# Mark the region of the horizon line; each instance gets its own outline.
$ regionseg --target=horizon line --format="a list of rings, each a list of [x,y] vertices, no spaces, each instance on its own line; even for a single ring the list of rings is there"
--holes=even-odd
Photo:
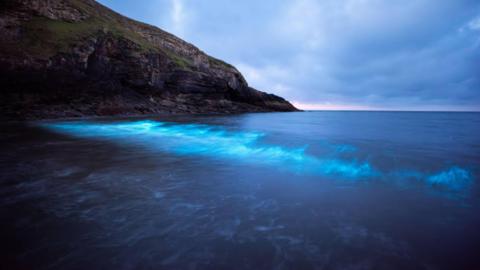
[[[327,111],[340,112],[432,112],[445,113],[449,112],[456,113],[480,113],[480,110],[400,110],[402,109],[397,110],[377,109],[302,109],[298,108],[302,111],[309,112],[318,112],[322,111],[329,112]]]
[[[466,106],[462,108],[462,106],[427,106],[412,106],[409,108],[389,108],[364,105],[331,104],[305,103],[294,101],[293,100],[292,104],[297,108],[304,111],[371,111],[394,112],[459,112],[480,112],[480,108],[475,108],[478,106]]]

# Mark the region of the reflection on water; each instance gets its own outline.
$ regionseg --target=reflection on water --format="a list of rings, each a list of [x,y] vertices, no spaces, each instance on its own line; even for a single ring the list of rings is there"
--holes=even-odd
[[[156,119],[123,119],[41,122],[25,125],[12,123],[3,125],[0,144],[4,150],[1,158],[0,183],[2,227],[1,237],[10,249],[2,255],[2,263],[9,268],[83,269],[88,267],[115,269],[149,268],[160,269],[447,269],[479,268],[477,255],[480,246],[479,190],[477,182],[480,162],[480,114],[443,113],[310,112],[299,113],[250,114],[231,116],[181,116]]]

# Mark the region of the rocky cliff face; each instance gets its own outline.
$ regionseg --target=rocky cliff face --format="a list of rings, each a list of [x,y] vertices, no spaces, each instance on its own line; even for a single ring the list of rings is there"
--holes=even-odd
[[[1,91],[0,109],[3,117],[20,118],[46,118],[94,115],[115,115],[169,113],[223,113],[269,111],[292,111],[296,110],[290,103],[280,97],[250,88],[242,75],[233,66],[207,55],[194,46],[158,28],[131,20],[116,13],[92,0],[4,0],[0,5],[0,85]]]

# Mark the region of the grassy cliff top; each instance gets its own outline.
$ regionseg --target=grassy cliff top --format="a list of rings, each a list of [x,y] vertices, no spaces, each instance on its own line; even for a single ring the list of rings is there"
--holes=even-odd
[[[32,4],[24,9],[30,9],[32,15],[26,20],[22,21],[22,34],[20,42],[12,45],[12,51],[21,50],[35,57],[47,59],[59,53],[69,53],[73,46],[103,34],[109,34],[119,38],[124,38],[136,44],[138,53],[162,53],[180,68],[188,70],[195,68],[193,62],[192,55],[204,55],[208,61],[208,65],[219,68],[235,69],[234,67],[220,60],[207,55],[191,44],[184,41],[179,38],[156,27],[127,18],[92,0],[71,0],[65,3],[58,0],[53,0],[46,3],[42,1],[36,6]],[[47,16],[43,13],[38,11],[39,5],[51,5],[55,11],[60,10],[59,5],[65,9],[62,14],[74,11],[82,16],[75,20],[59,18],[52,16]]]

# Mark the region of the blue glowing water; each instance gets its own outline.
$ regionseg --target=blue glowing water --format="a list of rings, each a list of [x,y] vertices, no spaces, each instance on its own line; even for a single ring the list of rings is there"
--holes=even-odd
[[[351,178],[369,177],[376,174],[368,162],[358,162],[354,160],[328,159],[311,155],[306,153],[307,146],[300,148],[287,148],[280,145],[263,144],[261,140],[266,134],[261,132],[249,131],[230,131],[218,126],[193,124],[177,124],[148,120],[146,121],[130,121],[118,123],[105,123],[73,122],[46,124],[40,125],[51,130],[79,137],[96,138],[101,138],[121,143],[142,145],[150,150],[162,151],[182,155],[196,155],[208,157],[229,159],[241,162],[273,166],[281,170],[285,169],[302,174],[334,174]],[[354,146],[343,145],[333,148],[340,152],[351,150]]]
[[[340,177],[358,180],[369,177],[383,177],[412,178],[423,180],[432,185],[437,185],[456,190],[466,189],[472,181],[470,173],[465,169],[454,166],[431,175],[407,168],[398,168],[399,171],[408,171],[407,173],[391,172],[382,172],[375,169],[370,162],[351,159],[328,158],[307,154],[308,145],[300,148],[289,148],[278,145],[262,143],[262,139],[268,134],[264,132],[252,131],[230,131],[219,126],[200,124],[180,124],[149,120],[134,120],[117,123],[97,123],[88,121],[76,122],[66,122],[41,124],[41,126],[54,131],[78,137],[93,138],[100,138],[122,144],[142,145],[152,151],[161,151],[181,155],[193,156],[197,155],[213,158],[222,158],[259,165],[268,165],[280,170],[288,170],[300,174],[336,175]],[[332,146],[322,142],[321,147],[328,147],[335,154],[346,152],[354,152],[357,148],[351,145],[340,145]]]
[[[480,269],[480,214],[480,189],[478,184],[480,172],[480,113],[305,112],[301,113],[276,113],[223,116],[175,116],[143,119],[137,118],[37,122],[25,124],[4,122],[0,131],[0,215],[2,219],[0,238],[9,251],[2,253],[0,260],[5,269],[329,269]]]

